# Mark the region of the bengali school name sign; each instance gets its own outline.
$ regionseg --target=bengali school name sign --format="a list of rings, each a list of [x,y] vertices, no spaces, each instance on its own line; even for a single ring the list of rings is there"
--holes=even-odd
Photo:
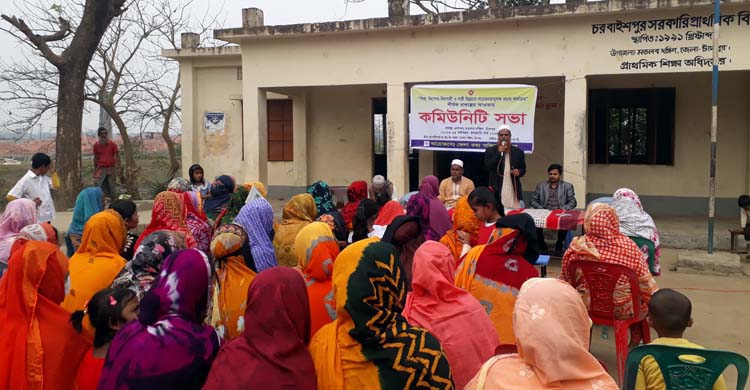
[[[500,126],[507,125],[511,128],[513,144],[528,153],[534,150],[534,119],[537,96],[537,87],[529,85],[416,85],[411,90],[411,111],[409,117],[410,147],[414,149],[449,151],[483,152],[488,147],[497,144],[497,134]]]

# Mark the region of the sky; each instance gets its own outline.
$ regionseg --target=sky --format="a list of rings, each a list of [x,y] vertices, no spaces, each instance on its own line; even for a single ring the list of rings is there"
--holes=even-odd
[[[274,25],[329,21],[370,18],[387,16],[387,0],[359,0],[353,3],[347,3],[342,0],[223,0],[223,10],[219,17],[223,28],[241,27],[241,9],[255,7],[264,10],[264,20],[266,25]],[[26,48],[17,42],[9,34],[0,31],[0,52],[4,60],[18,57],[29,54]],[[221,0],[195,0],[190,13],[196,18],[200,17],[210,11],[215,12],[222,3]],[[16,2],[21,0],[0,0],[0,13],[13,15],[17,13]],[[84,116],[84,128],[95,128],[98,122],[95,114],[89,114]],[[44,125],[45,131],[54,131],[54,121],[47,121]],[[0,113],[0,124],[8,119]],[[7,24],[3,19],[0,23]],[[7,104],[0,101],[0,105]],[[49,0],[51,5],[54,0]],[[29,21],[32,27],[33,23]]]

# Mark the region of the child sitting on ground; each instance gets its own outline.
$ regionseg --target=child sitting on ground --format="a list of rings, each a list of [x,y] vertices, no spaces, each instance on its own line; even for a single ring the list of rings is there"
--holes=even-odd
[[[487,244],[492,234],[496,227],[496,222],[501,218],[505,216],[503,207],[496,190],[490,187],[478,187],[469,194],[468,200],[471,208],[474,212],[477,219],[483,223],[479,229],[477,240],[477,245],[482,245]]]
[[[688,297],[672,289],[661,289],[652,295],[648,308],[648,321],[658,334],[659,338],[653,340],[651,344],[703,349],[702,346],[692,343],[683,337],[685,329],[692,326],[693,322],[691,315],[692,307]],[[636,390],[666,390],[665,383],[659,367],[653,357],[647,355],[640,363],[636,384]],[[721,375],[714,384],[713,390],[726,390],[726,383]],[[681,357],[683,360],[689,356]]]

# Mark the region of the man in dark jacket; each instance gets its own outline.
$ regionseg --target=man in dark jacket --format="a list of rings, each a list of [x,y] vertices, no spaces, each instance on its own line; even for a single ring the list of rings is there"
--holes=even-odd
[[[510,176],[517,198],[521,203],[523,200],[523,192],[520,178],[526,174],[525,155],[523,151],[517,147],[512,145],[510,128],[506,125],[502,125],[498,133],[498,144],[490,147],[486,149],[484,159],[485,167],[489,174],[489,185],[493,186],[497,192],[501,192],[504,179],[505,163],[505,153],[510,153]],[[512,208],[512,205],[503,205],[507,208]]]
[[[561,164],[551,164],[548,169],[548,180],[540,183],[536,186],[536,190],[532,198],[531,203],[532,208],[538,209],[559,210],[557,209],[570,210],[575,208],[577,204],[573,185],[561,180],[561,176],[563,170]],[[559,230],[557,241],[555,247],[556,252],[562,252],[564,244],[568,231],[563,230]],[[538,241],[540,250],[547,251],[546,244],[544,240],[543,229],[537,228]]]

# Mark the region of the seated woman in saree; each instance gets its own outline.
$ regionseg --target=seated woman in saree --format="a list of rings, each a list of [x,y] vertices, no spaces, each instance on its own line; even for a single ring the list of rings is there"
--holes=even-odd
[[[186,224],[190,233],[196,241],[197,245],[196,248],[207,254],[210,249],[210,244],[214,228],[208,222],[207,217],[203,211],[202,199],[198,193],[191,190],[181,193],[186,211]]]
[[[345,246],[348,236],[348,231],[342,215],[338,210],[333,200],[331,190],[327,183],[323,181],[319,181],[314,183],[307,189],[307,193],[313,196],[316,204],[317,212],[318,216],[316,220],[328,224],[339,242],[340,247]]]
[[[95,214],[104,210],[103,201],[103,193],[101,187],[90,187],[82,190],[79,194],[76,200],[73,212],[73,217],[67,231],[66,238],[67,256],[70,257],[75,253],[80,245],[84,227],[87,221]]]
[[[234,179],[227,175],[220,175],[211,185],[210,194],[212,195],[204,202],[204,211],[210,221],[215,221],[219,215],[229,204],[232,195],[235,191],[236,184]]]
[[[65,295],[65,283],[69,260],[58,250],[58,245],[47,242],[18,239],[7,272],[0,282],[0,358],[0,388],[19,390],[33,389],[48,390],[75,388],[76,375],[80,364],[93,341],[90,335],[76,333],[69,321],[70,313],[59,306]]]
[[[394,245],[397,249],[399,254],[399,259],[403,268],[407,291],[411,291],[413,263],[414,255],[416,251],[425,241],[419,219],[417,217],[401,216],[396,218],[388,227],[381,241]]]
[[[32,200],[21,198],[12,201],[8,203],[4,211],[0,220],[0,276],[2,276],[7,267],[9,259],[11,255],[11,249],[19,233],[25,226],[37,223],[37,216],[36,205]]]
[[[295,241],[295,250],[304,279],[307,285],[311,318],[311,334],[313,335],[324,325],[336,319],[332,287],[332,275],[333,265],[339,254],[339,246],[330,228],[323,222],[314,222],[301,229]]]
[[[426,176],[421,183],[418,193],[410,198],[407,206],[406,215],[415,216],[420,218],[424,233],[427,240],[439,241],[445,233],[451,229],[452,223],[444,204],[438,199],[439,187],[438,179],[434,176]]]
[[[470,293],[480,302],[487,312],[495,327],[501,344],[515,344],[515,337],[513,331],[513,310],[519,290],[526,280],[539,276],[538,270],[530,263],[536,261],[534,243],[529,241],[536,238],[536,230],[523,221],[529,215],[521,214],[516,216],[505,217],[505,224],[513,227],[500,227],[501,218],[487,245],[474,246],[466,255],[458,266],[455,283],[459,287]]]
[[[650,272],[655,276],[661,275],[660,260],[660,244],[659,233],[651,216],[645,212],[637,194],[631,190],[626,188],[621,188],[616,191],[612,198],[611,206],[616,212],[620,225],[620,232],[633,240],[641,251],[649,267]]]
[[[121,257],[120,253],[127,234],[126,226],[120,214],[113,210],[109,209],[92,216],[85,226],[81,245],[78,250],[70,259],[70,289],[61,306],[70,312],[84,310],[86,304],[95,293],[110,286],[126,264],[125,259]],[[93,330],[89,322],[85,320],[84,327],[89,331]]]
[[[642,310],[646,311],[651,296],[657,289],[657,285],[642,256],[642,252],[633,241],[620,232],[619,222],[615,210],[611,207],[602,203],[595,203],[588,206],[584,220],[585,236],[574,238],[563,258],[560,278],[566,281],[583,293],[586,301],[589,293],[587,287],[584,283],[580,274],[572,275],[569,268],[571,262],[577,260],[589,260],[622,265],[633,270],[637,274],[641,294]],[[616,319],[625,319],[633,316],[633,303],[629,284],[624,280],[620,280],[616,286],[613,299]],[[640,324],[635,324],[631,329],[631,346],[637,345],[642,338]]]
[[[368,197],[368,184],[364,181],[356,181],[351,183],[347,190],[347,197],[348,201],[344,206],[341,212],[348,230],[351,231],[353,228],[352,223],[360,202]]]
[[[278,265],[277,259],[272,242],[275,236],[274,225],[274,218],[272,206],[265,198],[257,198],[245,205],[233,222],[243,227],[247,235],[254,264],[256,268],[256,272],[261,272],[264,270]]]
[[[381,206],[376,219],[373,224],[377,226],[382,226],[384,229],[393,222],[396,217],[402,216],[406,214],[404,209],[398,201],[390,200]]]
[[[370,199],[365,199],[360,202],[355,215],[352,226],[352,232],[348,241],[350,243],[371,237],[376,237],[381,238],[385,232],[385,226],[375,226],[374,223],[378,215],[379,208],[376,202]]]
[[[239,213],[242,208],[246,203],[247,198],[249,194],[249,190],[244,186],[238,186],[236,191],[232,194],[229,202],[226,208],[222,210],[220,214],[217,217],[213,227],[215,230],[224,225],[232,223]]]
[[[477,219],[468,201],[468,195],[458,199],[453,210],[453,228],[447,232],[439,241],[448,247],[457,264],[464,255],[474,246],[478,245],[478,236],[480,225],[483,223]]]
[[[137,251],[141,243],[147,236],[156,231],[163,230],[173,231],[181,234],[185,237],[185,241],[188,248],[197,248],[197,242],[190,231],[187,222],[187,208],[183,196],[174,192],[166,191],[158,194],[154,200],[153,208],[150,223],[141,234],[135,246]]]
[[[411,326],[401,314],[406,296],[406,287],[396,248],[389,244],[377,242],[377,238],[369,238],[352,244],[342,251],[334,265],[333,278],[337,316],[336,320],[320,329],[311,342],[310,349],[314,361],[319,389],[454,389],[448,361],[437,339],[425,329]]]
[[[211,245],[211,253],[213,257],[216,274],[214,285],[212,301],[212,311],[210,315],[210,323],[216,330],[220,338],[230,340],[241,335],[243,328],[242,324],[246,306],[247,290],[257,274],[257,270],[246,231],[240,224],[232,223],[220,227],[215,233]]]
[[[109,209],[116,211],[123,218],[128,231],[123,248],[121,251],[121,256],[127,261],[132,260],[135,252],[135,243],[138,241],[139,235],[132,232],[139,226],[139,218],[138,209],[136,203],[128,199],[119,199],[110,203]]]
[[[525,283],[521,289],[514,310],[514,329],[518,342],[518,354],[498,355],[488,360],[466,387],[467,390],[503,390],[532,389],[579,390],[583,389],[602,390],[618,390],[617,385],[597,360],[589,351],[591,321],[584,305],[575,290],[560,280],[534,278]]]
[[[451,371],[457,388],[462,389],[475,374],[486,360],[493,356],[499,341],[495,328],[482,305],[470,294],[454,285],[455,261],[448,248],[438,242],[426,241],[416,252],[414,259],[414,267],[412,285],[412,292],[408,293],[406,303],[402,314],[409,324],[425,328],[439,340],[451,365]]]
[[[124,269],[120,273],[111,285],[112,288],[127,288],[135,293],[140,301],[160,274],[163,262],[169,255],[179,250],[186,249],[184,237],[179,233],[172,231],[162,230],[151,233],[141,243],[133,259],[125,265]]]
[[[311,195],[306,193],[293,196],[285,206],[282,213],[282,219],[280,224],[276,228],[273,244],[279,265],[290,267],[296,267],[299,265],[294,246],[295,240],[300,230],[314,221],[317,216],[317,211],[314,199]]]
[[[307,347],[310,341],[310,313],[305,283],[296,270],[283,267],[276,267],[260,273],[253,282],[247,292],[247,308],[245,312],[245,329],[242,335],[222,347],[212,367],[203,390],[242,390],[250,387],[260,389],[294,389],[313,390],[317,389],[313,362]]]
[[[207,311],[212,273],[208,258],[201,252],[193,248],[172,253],[164,262],[162,276],[146,295],[141,303],[139,320],[131,322],[119,331],[111,343],[99,384],[99,390],[139,389],[148,390],[197,390],[202,388],[219,347],[219,340],[212,327],[203,325]]]

